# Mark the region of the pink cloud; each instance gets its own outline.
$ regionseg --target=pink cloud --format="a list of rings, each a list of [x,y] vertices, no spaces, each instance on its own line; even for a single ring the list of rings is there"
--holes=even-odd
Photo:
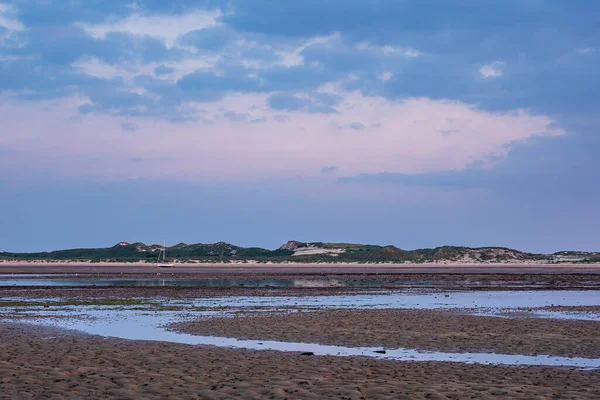
[[[412,98],[401,101],[391,101],[382,97],[368,97],[356,92],[337,92],[344,99],[336,108],[339,114],[313,114],[268,109],[266,94],[231,94],[218,103],[188,104],[204,111],[202,122],[175,123],[145,118],[124,118],[98,114],[79,115],[76,108],[87,100],[76,98],[36,103],[15,103],[1,97],[0,118],[3,122],[0,148],[12,150],[11,167],[19,174],[45,174],[58,177],[91,177],[97,179],[170,178],[204,181],[255,180],[294,176],[318,178],[324,166],[335,165],[336,171],[328,175],[329,179],[334,176],[384,172],[412,173],[462,169],[475,160],[480,160],[488,167],[507,155],[511,143],[542,135],[564,135],[564,131],[553,126],[553,119],[519,110],[508,113],[495,113],[479,110],[475,106],[455,101]],[[245,121],[222,117],[227,113],[248,115]],[[137,130],[122,130],[123,123],[136,125]],[[359,123],[365,129],[351,129]]]

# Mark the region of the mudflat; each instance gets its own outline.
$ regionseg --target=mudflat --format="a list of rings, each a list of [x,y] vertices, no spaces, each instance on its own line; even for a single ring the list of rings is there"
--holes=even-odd
[[[397,361],[370,358],[303,355],[297,352],[262,351],[199,346],[166,342],[116,339],[16,322],[32,319],[23,303],[33,299],[40,309],[34,312],[41,317],[60,308],[81,310],[68,318],[86,318],[89,308],[76,308],[83,303],[118,309],[141,307],[135,301],[150,302],[161,299],[184,300],[179,307],[186,313],[187,299],[207,297],[251,296],[288,297],[344,295],[353,300],[352,294],[376,296],[407,287],[406,293],[441,293],[446,290],[471,291],[493,289],[530,290],[599,289],[600,273],[425,273],[385,273],[339,270],[335,272],[241,272],[227,269],[214,272],[207,270],[159,271],[155,268],[146,272],[95,272],[92,279],[129,278],[154,279],[158,276],[176,279],[299,279],[305,281],[341,280],[356,283],[360,287],[134,287],[13,286],[5,276],[6,286],[0,287],[0,297],[4,302],[0,324],[0,399],[61,398],[108,398],[295,399],[343,398],[348,399],[497,399],[595,399],[600,398],[600,371],[560,367],[500,366],[443,362]],[[175,324],[170,328],[195,334],[388,348],[406,347],[426,350],[490,352],[513,354],[541,354],[600,358],[600,322],[557,320],[523,317],[500,318],[471,315],[463,311],[408,309],[370,310],[366,309],[300,310],[293,300],[288,307],[277,308],[272,304],[288,304],[278,299],[259,304],[270,312],[261,316],[252,312],[252,307],[229,314],[229,318],[207,317]],[[548,311],[598,313],[600,305],[557,306],[543,308]],[[150,315],[160,312],[163,307],[157,305],[140,312]],[[91,278],[78,275],[60,278],[75,281]],[[62,303],[41,307],[49,298]],[[366,289],[374,282],[386,289]],[[29,276],[24,279],[55,279],[50,277]],[[530,310],[515,309],[515,313],[526,313]]]
[[[449,352],[485,352],[536,355],[541,354],[573,357],[600,358],[600,321],[563,320],[535,318],[504,318],[467,315],[455,311],[441,310],[394,309],[372,310],[337,310],[325,311],[259,314],[253,313],[237,313],[233,317],[201,319],[174,325],[174,329],[193,334],[251,339],[318,343],[335,345],[392,348],[404,347]],[[597,308],[584,310],[598,312]],[[570,310],[563,306],[562,311]]]
[[[399,362],[358,358],[320,357],[269,351],[252,351],[204,347],[158,342],[145,342],[110,339],[50,329],[2,323],[0,330],[0,399],[54,398],[78,398],[163,399],[167,398],[218,399],[240,398],[245,399],[319,399],[323,398],[352,399],[594,399],[600,398],[600,371],[539,367],[503,367],[453,363]]]

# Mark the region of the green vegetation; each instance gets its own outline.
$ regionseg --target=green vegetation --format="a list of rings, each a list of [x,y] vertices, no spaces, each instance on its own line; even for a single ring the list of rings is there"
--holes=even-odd
[[[245,248],[222,242],[211,244],[189,244],[181,243],[167,248],[167,259],[182,262],[192,261],[207,262],[253,261],[261,263],[300,262],[306,263],[317,262],[395,263],[418,263],[442,261],[459,262],[509,262],[532,261],[561,262],[578,262],[583,263],[600,262],[600,253],[562,251],[551,255],[535,254],[499,247],[471,248],[467,247],[449,246],[411,250],[404,250],[391,245],[385,246],[345,243],[303,242],[291,241],[275,250],[271,250],[255,247]],[[147,245],[140,243],[121,243],[108,248],[75,249],[36,253],[0,253],[0,260],[15,260],[58,261],[62,260],[99,262],[103,261],[114,262],[156,262],[161,245]],[[302,253],[302,249],[323,250],[314,252]],[[294,256],[295,250],[300,250],[300,254]]]

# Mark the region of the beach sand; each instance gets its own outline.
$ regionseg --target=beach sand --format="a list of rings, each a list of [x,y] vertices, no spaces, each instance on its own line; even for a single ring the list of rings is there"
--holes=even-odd
[[[157,342],[144,342],[102,338],[46,328],[0,323],[0,399],[118,398],[123,399],[264,399],[466,399],[600,399],[600,372],[560,368],[483,366],[452,363],[401,362],[356,358],[320,357],[269,351],[250,351],[203,347]]]
[[[93,399],[108,398],[131,399],[323,399],[600,399],[600,371],[553,367],[519,367],[433,362],[405,362],[356,357],[313,356],[271,351],[257,351],[195,346],[163,342],[132,341],[88,335],[76,332],[0,321],[0,399]],[[194,321],[177,327],[190,332],[238,337],[338,344],[420,348],[453,351],[492,351],[509,353],[569,355],[600,357],[599,322],[489,318],[438,311],[410,310],[331,310],[322,312],[252,317],[243,314],[235,318]],[[184,278],[254,278],[348,279],[360,282],[375,279],[390,285],[418,286],[425,282],[439,289],[468,289],[530,287],[550,289],[598,288],[600,276],[593,272],[558,275],[556,271],[506,273],[476,272],[458,274],[453,270],[378,274],[368,267],[345,267],[327,273],[327,267],[295,267],[289,270],[265,266],[262,273],[251,268],[241,270],[211,266],[206,268],[161,272],[161,276]],[[74,299],[185,298],[219,296],[297,296],[359,293],[361,289],[331,288],[252,288],[230,287],[205,288],[163,287],[1,287],[0,298],[53,298]],[[95,278],[156,277],[157,269],[136,266],[124,271],[119,267],[91,267],[35,266],[45,272],[93,272]],[[587,307],[576,310],[597,312],[597,308]],[[21,314],[9,311],[6,316],[14,318]],[[11,267],[30,274],[29,268]],[[0,274],[9,272],[1,265]]]
[[[209,318],[172,325],[174,329],[193,334],[251,339],[317,343],[337,345],[394,348],[406,347],[449,352],[487,352],[535,355],[539,354],[599,358],[600,354],[600,321],[561,320],[534,318],[505,318],[465,315],[453,311],[402,309],[384,310],[338,310],[267,314],[246,313],[224,318]]]

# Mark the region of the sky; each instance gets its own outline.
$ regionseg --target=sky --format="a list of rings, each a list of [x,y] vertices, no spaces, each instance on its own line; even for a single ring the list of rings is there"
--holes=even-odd
[[[0,0],[0,251],[36,251],[78,247],[106,247],[121,241],[208,243],[224,241],[239,245],[277,248],[288,240],[372,243],[410,249],[446,245],[501,246],[536,252],[571,250],[600,251],[600,3],[596,1],[526,0],[359,0],[195,0],[112,2],[93,0]]]

